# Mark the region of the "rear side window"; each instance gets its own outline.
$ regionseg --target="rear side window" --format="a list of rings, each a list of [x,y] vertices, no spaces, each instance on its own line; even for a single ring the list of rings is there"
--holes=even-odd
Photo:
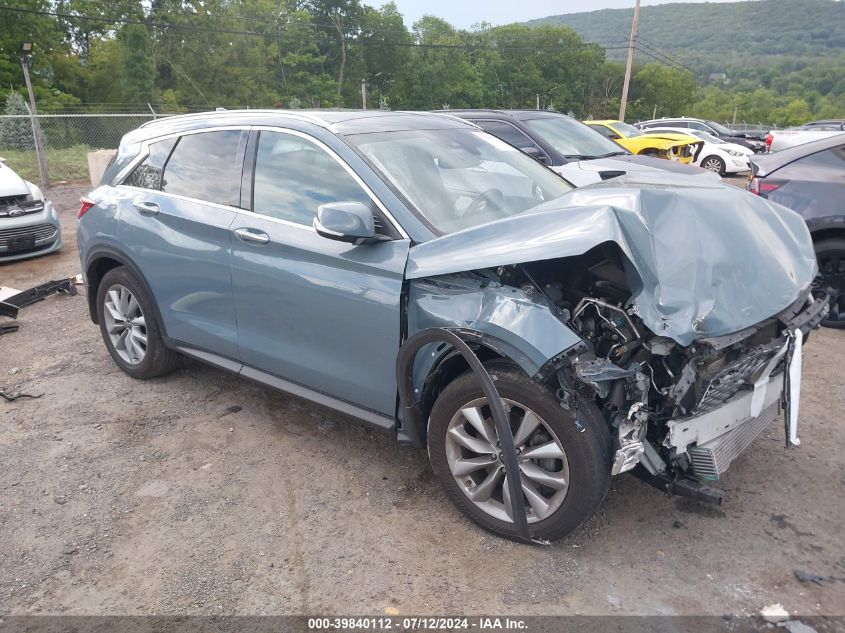
[[[290,134],[262,131],[259,137],[256,159],[253,195],[253,210],[259,214],[308,226],[312,225],[319,205],[331,202],[360,202],[372,208],[372,200],[350,174],[327,152],[310,141]]]
[[[242,168],[242,161],[238,161],[241,130],[227,130],[192,134],[181,137],[165,166],[161,189],[165,192],[225,205],[238,206],[240,201],[240,187]]]
[[[164,166],[176,142],[177,138],[171,138],[150,144],[148,157],[130,173],[122,183],[126,185],[148,189],[160,190]]]

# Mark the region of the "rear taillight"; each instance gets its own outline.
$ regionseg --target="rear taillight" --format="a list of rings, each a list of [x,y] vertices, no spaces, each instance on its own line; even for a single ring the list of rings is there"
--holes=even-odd
[[[78,219],[82,218],[84,214],[88,212],[96,203],[94,201],[84,197],[80,198],[80,208],[77,215]]]
[[[764,197],[778,189],[785,184],[786,181],[782,180],[768,180],[763,178],[753,177],[749,182],[747,188],[751,193]]]
[[[774,136],[770,133],[765,136],[766,151],[769,152],[771,151],[771,147],[773,140]]]

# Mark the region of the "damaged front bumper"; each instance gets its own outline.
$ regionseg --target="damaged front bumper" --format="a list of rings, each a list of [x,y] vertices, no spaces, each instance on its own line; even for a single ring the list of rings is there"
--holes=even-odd
[[[652,477],[673,469],[683,471],[700,480],[717,481],[731,464],[778,415],[783,412],[787,447],[800,445],[797,429],[800,399],[802,347],[805,335],[824,319],[827,311],[827,297],[806,295],[776,318],[782,336],[756,348],[746,356],[727,365],[709,384],[697,406],[687,414],[666,421],[665,434],[657,434],[657,448],[646,439],[649,422],[643,406],[636,403],[624,417],[620,416],[615,425],[615,452],[612,468],[613,475],[630,470],[641,463]],[[750,331],[708,342],[714,346],[728,346],[745,337],[753,336],[754,327]],[[631,378],[641,374],[637,368],[630,368],[634,373]]]

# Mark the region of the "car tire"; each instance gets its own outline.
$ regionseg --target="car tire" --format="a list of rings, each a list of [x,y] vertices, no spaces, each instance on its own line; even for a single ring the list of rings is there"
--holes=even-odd
[[[714,155],[710,155],[701,160],[699,163],[703,169],[717,173],[721,176],[725,175],[726,169],[725,162],[719,157]]]
[[[514,435],[520,436],[520,422],[530,412],[541,419],[538,429],[522,450],[521,463],[532,469],[533,480],[522,472],[522,485],[530,484],[532,491],[548,497],[548,514],[536,513],[526,497],[526,509],[531,537],[535,539],[552,540],[563,538],[575,530],[595,513],[609,489],[611,441],[608,427],[595,404],[587,401],[579,402],[578,413],[564,409],[553,392],[535,382],[514,366],[497,362],[487,367],[500,395],[508,406]],[[504,478],[488,501],[477,502],[469,497],[483,491],[483,485],[496,467],[506,475],[503,465],[494,464],[490,469],[463,474],[464,461],[478,455],[489,461],[500,455],[485,455],[458,445],[460,452],[456,458],[454,433],[471,433],[463,419],[463,410],[478,408],[489,431],[496,431],[480,384],[473,372],[467,372],[454,380],[441,392],[431,411],[428,430],[428,451],[434,473],[450,499],[466,516],[483,528],[502,537],[513,539],[518,537],[513,521],[502,514],[506,506],[504,494],[507,482]],[[564,459],[526,459],[529,450],[549,446],[547,439],[563,450]],[[564,477],[567,484],[563,498],[555,498],[562,490],[537,485],[537,463],[552,470],[540,472],[540,479],[551,475],[557,478],[556,487]],[[459,442],[468,441],[461,435]],[[476,439],[484,437],[478,432]]]
[[[97,316],[102,336],[109,352],[116,364],[128,375],[137,379],[147,379],[163,375],[174,370],[178,361],[178,354],[165,346],[153,299],[145,288],[127,268],[121,266],[109,270],[103,277],[98,287],[96,302]]]
[[[815,244],[815,250],[818,262],[822,286],[833,288],[836,294],[831,297],[831,311],[827,319],[822,322],[822,326],[839,329],[845,328],[845,239],[839,238],[821,240]]]

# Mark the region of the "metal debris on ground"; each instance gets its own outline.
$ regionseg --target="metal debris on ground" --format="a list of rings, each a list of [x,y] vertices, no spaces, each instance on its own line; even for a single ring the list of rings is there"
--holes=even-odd
[[[14,394],[6,393],[4,390],[0,389],[0,396],[7,401],[10,402],[23,398],[36,399],[41,397],[45,394],[34,395],[25,393],[18,393]]]
[[[8,287],[0,287],[0,315],[16,319],[20,309],[38,302],[55,293],[67,294],[73,296],[79,294],[76,286],[82,283],[81,274],[70,278],[51,281],[45,283],[23,291]],[[0,335],[17,331],[19,326],[15,324],[1,324],[0,329]]]
[[[794,574],[796,578],[800,581],[805,583],[812,582],[821,585],[824,580],[824,577],[813,573],[804,571],[799,569],[794,569]]]

